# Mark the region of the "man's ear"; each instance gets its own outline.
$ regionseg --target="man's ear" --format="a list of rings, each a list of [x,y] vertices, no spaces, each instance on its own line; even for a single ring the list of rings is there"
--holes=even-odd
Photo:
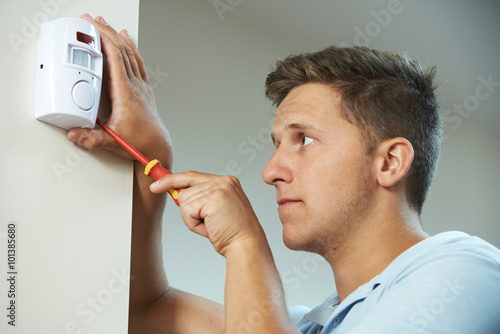
[[[401,180],[407,173],[412,163],[414,155],[414,151],[410,142],[406,138],[398,137],[386,140],[380,143],[376,149],[376,165],[377,180],[380,185],[384,187],[391,187]]]

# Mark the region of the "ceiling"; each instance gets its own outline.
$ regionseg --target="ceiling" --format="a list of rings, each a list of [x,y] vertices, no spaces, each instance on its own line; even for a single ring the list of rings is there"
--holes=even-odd
[[[308,52],[318,50],[332,44],[363,44],[373,48],[400,52],[404,51],[417,58],[426,66],[437,64],[439,68],[439,94],[443,112],[447,115],[446,132],[462,126],[478,128],[500,139],[500,39],[498,33],[500,29],[500,1],[496,0],[384,0],[365,0],[361,1],[343,0],[336,1],[330,0],[217,0],[230,5],[232,9],[224,13],[224,20],[238,17],[252,23],[297,45],[297,52]]]

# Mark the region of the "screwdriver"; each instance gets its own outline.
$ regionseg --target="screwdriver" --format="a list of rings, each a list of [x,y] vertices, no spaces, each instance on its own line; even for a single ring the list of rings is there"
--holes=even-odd
[[[172,172],[164,168],[158,160],[156,159],[150,161],[136,149],[121,137],[112,130],[103,122],[97,117],[96,123],[106,132],[117,142],[131,154],[140,162],[145,166],[144,174],[150,176],[156,180],[158,180],[165,175],[172,174]],[[181,189],[169,189],[168,191],[175,203],[179,206],[178,195]]]

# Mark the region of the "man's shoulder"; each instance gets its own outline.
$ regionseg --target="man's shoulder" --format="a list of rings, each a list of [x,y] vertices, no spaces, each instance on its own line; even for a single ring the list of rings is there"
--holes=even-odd
[[[446,308],[448,312],[454,309],[457,315],[472,307],[478,312],[486,315],[500,297],[500,250],[486,241],[462,232],[446,232],[428,238],[409,249],[398,257],[375,279],[377,288],[367,298],[365,307],[379,307],[383,304],[385,309],[391,309],[395,312],[401,308],[407,308],[413,310]]]
[[[391,263],[381,275],[383,278],[387,278],[401,275],[410,277],[417,273],[433,276],[439,276],[450,269],[455,275],[459,273],[466,274],[472,273],[469,266],[477,267],[478,271],[472,274],[477,274],[485,271],[500,270],[500,250],[496,247],[480,238],[461,232],[452,231],[438,234],[424,240],[412,247],[402,254]]]
[[[445,232],[428,238],[410,248],[393,261],[384,271],[354,292],[336,308],[325,327],[326,333],[338,326],[356,333],[374,332],[379,333],[406,332],[410,333],[433,332],[443,328],[458,330],[454,332],[490,332],[494,328],[499,328],[497,319],[500,314],[495,306],[500,298],[500,251],[494,246],[479,238],[460,232]],[[294,307],[288,310],[304,334],[314,323],[302,317],[311,310],[304,307]]]
[[[398,257],[379,275],[372,280],[373,289],[364,299],[356,300],[344,322],[345,328],[356,328],[361,333],[372,327],[382,329],[378,332],[390,332],[388,328],[401,328],[404,333],[433,332],[443,328],[459,333],[492,332],[493,328],[498,329],[499,324],[497,319],[500,314],[496,306],[500,297],[500,251],[494,246],[479,238],[460,232],[446,232],[429,238],[412,247]]]
[[[427,243],[433,247],[457,251],[471,251],[477,254],[489,255],[498,259],[500,256],[500,251],[498,248],[477,236],[472,236],[464,232],[456,231],[449,231],[447,232],[443,232],[432,236],[423,241],[423,243]]]

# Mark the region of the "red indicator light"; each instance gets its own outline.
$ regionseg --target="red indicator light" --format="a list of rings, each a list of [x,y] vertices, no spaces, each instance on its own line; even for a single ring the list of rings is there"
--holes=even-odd
[[[95,47],[95,40],[93,37],[83,33],[79,32],[77,32],[77,40],[81,42],[89,45],[93,47]]]

